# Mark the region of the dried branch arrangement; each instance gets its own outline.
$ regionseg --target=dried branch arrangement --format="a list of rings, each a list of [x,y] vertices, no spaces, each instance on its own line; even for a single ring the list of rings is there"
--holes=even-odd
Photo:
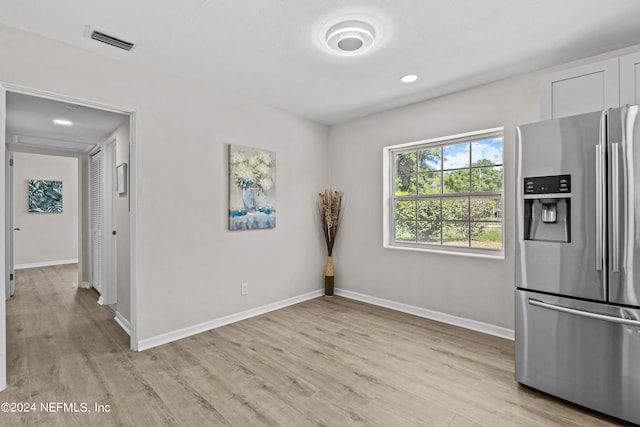
[[[332,189],[325,189],[323,192],[319,193],[318,208],[321,219],[321,224],[323,229],[328,255],[325,272],[325,295],[332,296],[334,288],[334,272],[332,258],[332,253],[338,230],[341,222],[341,218],[343,198],[343,193]]]
[[[326,189],[319,194],[318,207],[328,252],[328,256],[331,256],[336,237],[341,221],[341,217],[343,194],[342,192],[330,189]]]

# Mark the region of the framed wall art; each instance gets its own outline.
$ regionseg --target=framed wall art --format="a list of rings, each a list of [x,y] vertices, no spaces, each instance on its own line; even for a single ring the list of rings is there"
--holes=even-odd
[[[63,213],[62,181],[30,179],[28,182],[28,212],[33,213]]]
[[[276,168],[275,153],[267,150],[236,145],[229,145],[229,230],[267,229],[276,227],[276,219],[275,194],[276,193],[275,176]]]
[[[117,192],[119,195],[123,195],[127,193],[127,163],[122,163],[116,167],[117,187]]]

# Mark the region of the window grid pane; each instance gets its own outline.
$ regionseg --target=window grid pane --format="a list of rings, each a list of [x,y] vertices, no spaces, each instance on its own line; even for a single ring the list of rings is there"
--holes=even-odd
[[[418,194],[442,194],[442,172],[437,171],[435,172],[420,173],[418,176]]]
[[[443,173],[444,176],[443,181],[443,187],[444,193],[449,194],[462,193],[466,193],[470,192],[470,168],[465,169],[449,170],[445,170]]]
[[[471,222],[471,247],[491,249],[500,249],[502,245],[502,230],[501,223],[497,222]]]
[[[418,243],[437,244],[441,244],[442,222],[438,221],[419,221],[417,231],[417,239]]]
[[[395,215],[396,220],[416,220],[416,200],[402,200],[396,202]]]
[[[442,228],[442,244],[452,246],[469,247],[469,222],[457,221],[444,221]]]
[[[395,240],[403,242],[416,242],[416,221],[395,221]]]
[[[442,169],[442,147],[438,147],[436,148],[429,148],[418,150],[418,173],[426,172],[439,171]]]
[[[502,192],[503,180],[503,172],[501,166],[493,166],[489,167],[471,168],[471,176],[472,180],[471,184],[473,192],[483,192],[487,191],[498,192]]]

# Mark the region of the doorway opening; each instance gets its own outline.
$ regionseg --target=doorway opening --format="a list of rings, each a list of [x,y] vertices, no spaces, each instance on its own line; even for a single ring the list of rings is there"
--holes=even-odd
[[[99,294],[98,303],[114,308],[115,320],[130,336],[130,348],[137,351],[136,326],[134,238],[135,228],[135,113],[131,110],[10,86],[0,86],[0,140],[5,149],[0,151],[1,164],[5,165],[5,177],[11,176],[14,156],[38,155],[76,158],[78,179],[77,264],[78,287],[94,287]],[[6,206],[0,212],[0,221],[7,225],[3,231],[6,244],[3,249],[5,284],[0,290],[0,391],[6,386],[6,298],[10,298],[13,290],[14,268],[12,241],[13,233],[25,231],[14,221],[15,191],[22,192],[21,183],[7,181],[5,187],[0,189],[0,198]],[[128,175],[119,179],[126,179],[127,192],[116,193],[116,165],[127,165]],[[96,225],[93,217],[99,214],[102,218],[101,226]],[[94,233],[100,227],[100,241],[96,243]],[[100,159],[100,170],[96,172],[95,156]],[[96,188],[91,181],[97,177]]]
[[[42,154],[11,151],[9,154],[12,161],[9,167],[10,180],[14,185],[7,185],[7,199],[14,201],[8,205],[7,212],[14,216],[8,222],[13,222],[13,233],[7,230],[13,242],[8,242],[8,254],[13,256],[14,270],[64,264],[78,264],[79,235],[79,158],[74,156],[54,156]],[[12,282],[11,292],[7,292],[6,298],[14,295]]]

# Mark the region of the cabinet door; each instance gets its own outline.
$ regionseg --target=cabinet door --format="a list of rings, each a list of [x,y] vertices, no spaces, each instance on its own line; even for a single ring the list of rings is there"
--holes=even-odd
[[[620,106],[618,68],[618,58],[612,59],[561,71],[544,76],[541,80],[541,120],[570,116]]]
[[[631,104],[629,105],[640,104],[640,52],[620,57],[620,101],[621,105]]]

